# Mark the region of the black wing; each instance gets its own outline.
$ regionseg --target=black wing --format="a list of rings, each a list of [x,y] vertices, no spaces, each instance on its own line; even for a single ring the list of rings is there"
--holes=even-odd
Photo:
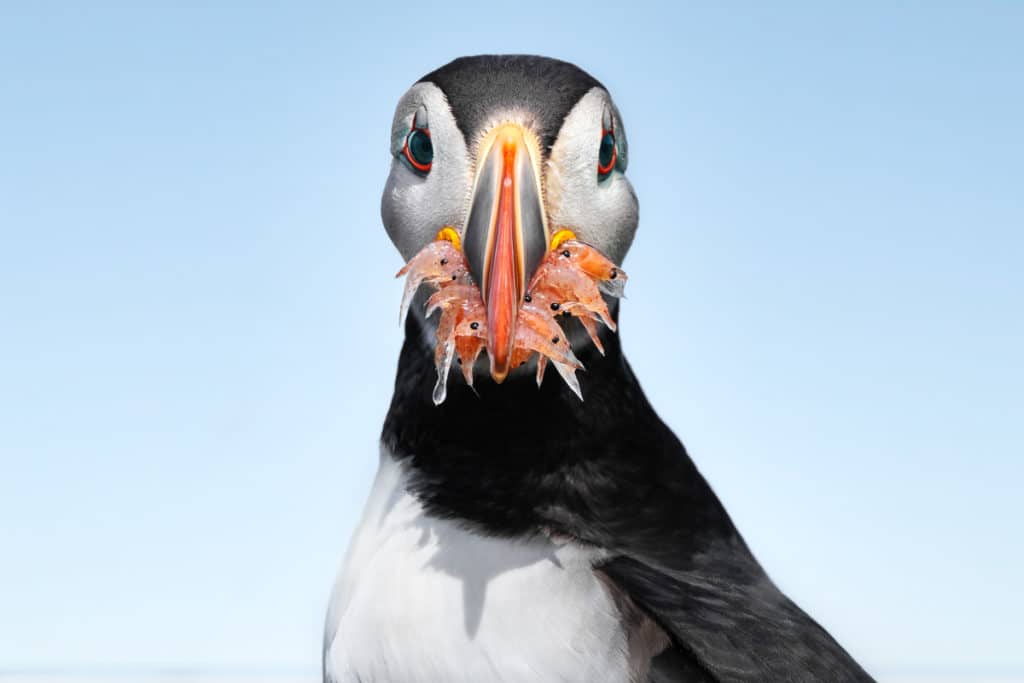
[[[870,677],[827,632],[777,589],[756,565],[746,566],[736,558],[708,557],[711,566],[683,571],[656,569],[639,560],[620,556],[603,565],[602,571],[642,609],[661,625],[672,640],[671,650],[656,660],[652,681],[697,680],[720,681],[826,681],[835,682],[872,681]],[[701,670],[706,677],[694,679],[693,668]],[[680,678],[671,678],[678,671]]]
[[[867,675],[826,632],[775,588],[748,550],[730,518],[671,430],[657,417],[621,352],[617,334],[605,337],[606,358],[584,348],[578,355],[588,368],[580,379],[587,402],[582,403],[553,376],[538,389],[530,377],[508,380],[502,386],[481,382],[478,394],[455,387],[441,406],[431,404],[430,395],[436,376],[430,353],[423,350],[421,324],[409,315],[394,397],[381,440],[395,456],[407,458],[416,475],[412,485],[431,514],[460,519],[492,534],[515,537],[542,529],[592,544],[609,552],[603,573],[672,638],[672,646],[654,661],[653,681],[871,681]]]
[[[741,681],[848,682],[873,680],[828,633],[775,586],[752,555],[722,505],[690,459],[682,444],[649,406],[623,358],[626,383],[632,387],[630,409],[633,428],[615,438],[616,457],[602,457],[605,477],[591,477],[583,493],[587,505],[561,508],[553,515],[563,528],[610,551],[611,557],[601,568],[608,578],[671,637],[671,648],[655,660],[651,681]]]

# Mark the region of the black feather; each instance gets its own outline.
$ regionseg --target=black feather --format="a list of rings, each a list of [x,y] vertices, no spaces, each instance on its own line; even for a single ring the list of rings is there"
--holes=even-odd
[[[566,116],[581,97],[594,87],[602,87],[598,81],[577,66],[560,60],[530,55],[482,55],[458,58],[423,77],[420,82],[432,82],[444,92],[455,119],[468,144],[476,134],[486,127],[494,113],[506,109],[529,114],[536,118],[527,122],[540,137],[545,150],[550,149]]]
[[[451,379],[447,401],[434,407],[430,394],[436,375],[420,319],[410,314],[396,379],[395,392],[382,434],[383,445],[412,467],[412,488],[432,514],[457,519],[488,534],[506,536],[553,532],[608,550],[612,558],[599,568],[671,637],[672,647],[653,661],[652,680],[779,681],[868,681],[872,680],[826,632],[775,587],[752,556],[720,502],[688,456],[682,444],[653,411],[623,355],[617,335],[603,335],[607,356],[601,357],[588,345],[578,351],[587,369],[580,377],[585,402],[580,402],[553,372],[538,390],[531,374],[512,374],[502,386],[480,376],[476,395],[458,378]]]

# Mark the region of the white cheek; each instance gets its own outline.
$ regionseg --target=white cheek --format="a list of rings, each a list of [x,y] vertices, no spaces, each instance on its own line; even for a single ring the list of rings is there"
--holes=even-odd
[[[616,172],[598,188],[591,215],[595,229],[599,231],[604,251],[618,263],[621,263],[632,242],[638,223],[638,204],[631,185],[625,177]]]
[[[406,260],[418,251],[417,243],[422,245],[423,227],[429,223],[430,217],[424,215],[420,208],[423,204],[416,200],[422,193],[426,181],[416,176],[404,166],[403,162],[396,160],[392,163],[391,171],[382,197],[381,208],[382,221],[390,238]]]
[[[597,247],[615,261],[620,263],[631,245],[638,221],[638,205],[630,183],[626,178],[618,174],[600,183],[596,181],[596,167],[594,168],[594,182],[562,182],[561,200],[552,212],[553,224],[573,229],[581,239]],[[582,170],[577,177],[584,174]]]
[[[434,238],[439,229],[447,225],[461,226],[464,220],[465,208],[465,182],[459,176],[449,177],[438,169],[444,165],[435,161],[435,167],[426,178],[418,176],[405,167],[403,162],[395,160],[382,198],[381,209],[382,221],[389,236],[406,261]]]
[[[581,99],[566,118],[550,157],[547,169],[548,208],[553,224],[573,229],[581,238],[604,252],[615,261],[621,263],[632,241],[638,223],[638,207],[635,195],[627,178],[617,170],[604,180],[599,180],[597,170],[601,118],[608,98],[602,90],[595,89]]]
[[[422,102],[429,114],[430,129],[434,145],[434,160],[431,170],[425,177],[416,174],[400,158],[393,158],[390,172],[381,201],[381,215],[386,231],[404,259],[408,260],[426,244],[433,240],[438,230],[447,225],[461,226],[464,220],[470,183],[468,155],[463,138],[456,125],[442,93],[434,84],[422,83],[414,86],[400,101],[396,113],[392,136],[402,139],[401,131],[407,129],[407,123]],[[399,143],[392,141],[393,148]]]

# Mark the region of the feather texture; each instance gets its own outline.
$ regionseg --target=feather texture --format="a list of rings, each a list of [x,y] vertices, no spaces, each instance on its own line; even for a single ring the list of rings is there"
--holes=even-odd
[[[434,376],[429,353],[424,353],[420,322],[410,317],[393,399],[382,437],[384,445],[410,468],[409,488],[432,516],[455,519],[488,535],[515,539],[545,530],[602,550],[601,572],[671,637],[671,648],[654,659],[650,680],[787,681],[868,681],[872,680],[833,638],[777,589],[756,562],[723,507],[678,440],[651,408],[622,353],[617,334],[604,336],[605,357],[588,345],[581,359],[588,369],[580,377],[587,400],[583,405],[561,383],[544,381],[538,389],[530,373],[513,374],[499,387],[488,379],[476,383],[477,395],[464,386],[454,385],[445,404],[435,407],[429,398]]]

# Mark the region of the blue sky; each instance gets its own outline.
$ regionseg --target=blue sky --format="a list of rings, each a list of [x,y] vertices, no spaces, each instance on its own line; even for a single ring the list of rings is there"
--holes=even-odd
[[[639,238],[624,265],[632,277],[620,328],[629,357],[659,413],[677,430],[772,576],[875,673],[1023,672],[1024,536],[1024,360],[1024,90],[1024,8],[1017,3],[627,4],[602,10],[592,3],[461,4],[175,3],[40,3],[5,3],[0,19],[0,669],[158,667],[317,671],[321,621],[327,593],[371,479],[399,347],[397,257],[380,224],[377,201],[387,172],[390,117],[396,100],[417,77],[455,56],[485,52],[535,52],[575,61],[608,85],[624,116],[641,210]]]

